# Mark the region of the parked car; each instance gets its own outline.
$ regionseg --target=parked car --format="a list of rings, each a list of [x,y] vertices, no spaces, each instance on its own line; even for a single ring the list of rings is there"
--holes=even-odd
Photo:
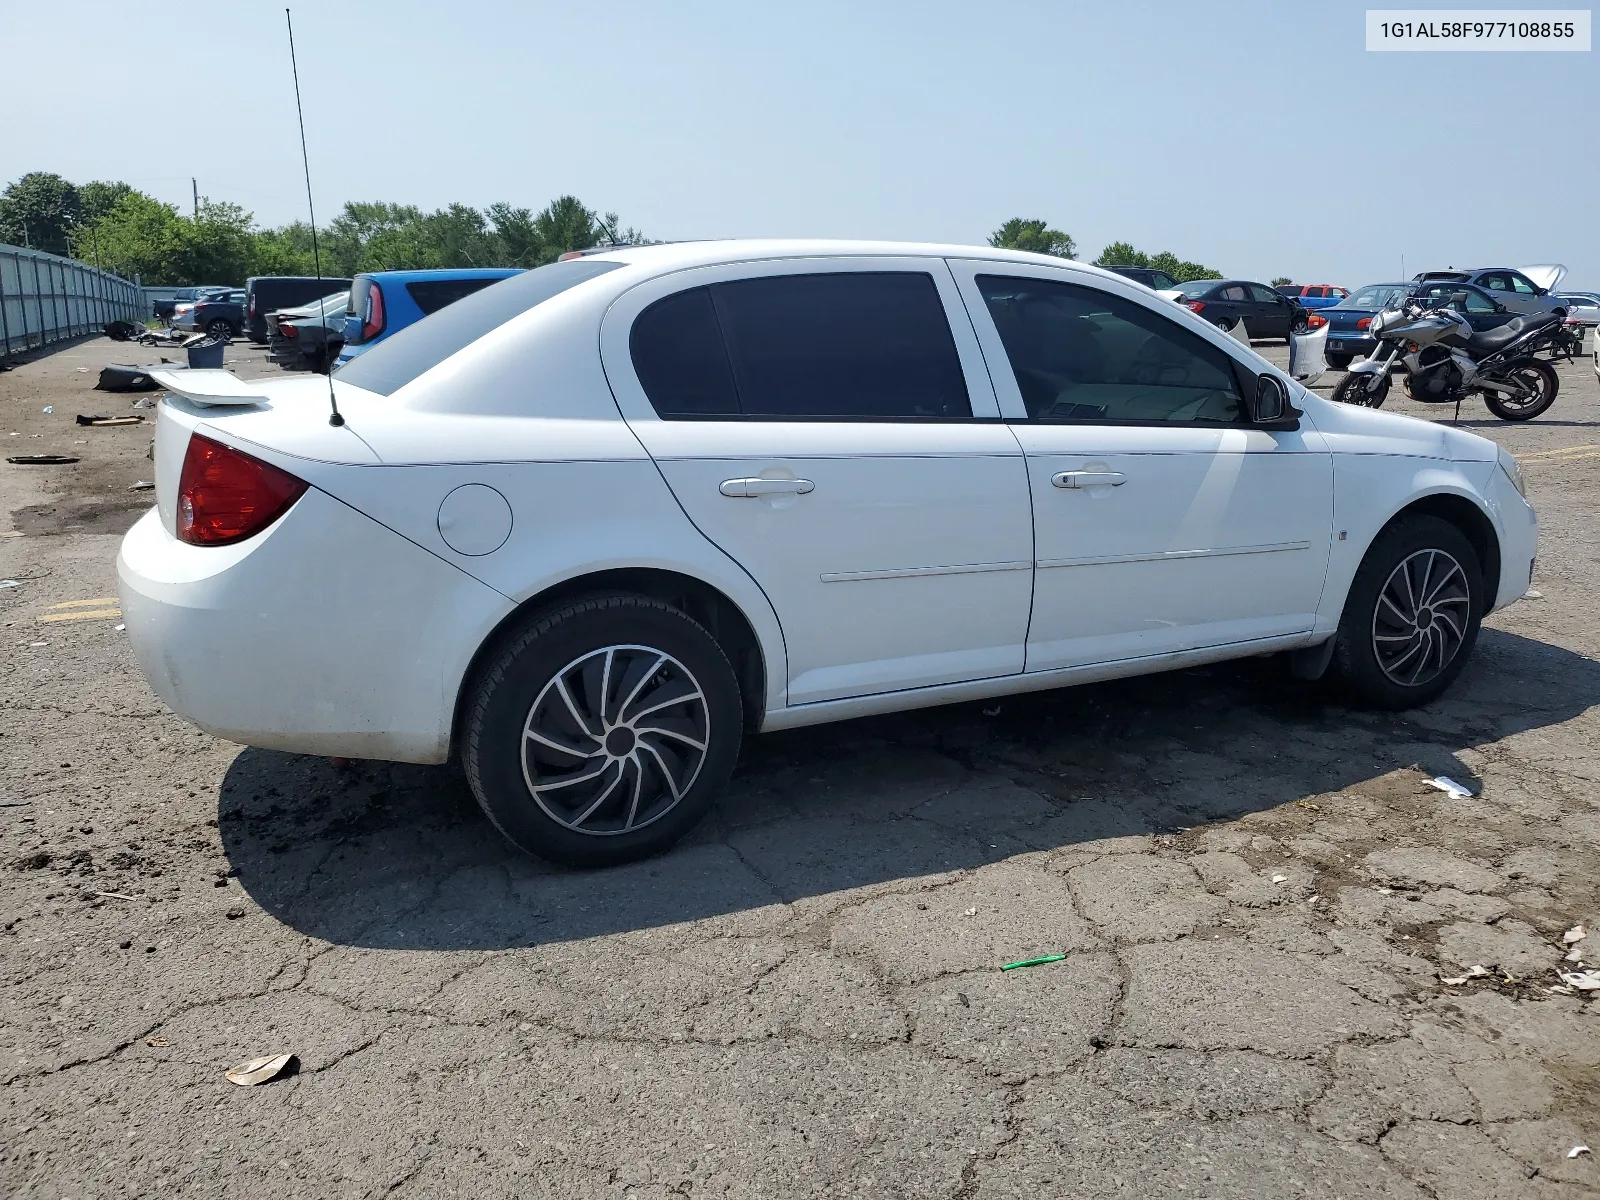
[[[1127,266],[1115,266],[1108,268],[1116,273],[1135,280],[1154,290],[1159,291],[1174,289],[1177,285],[1170,274],[1161,270]]]
[[[518,268],[473,268],[374,272],[358,275],[352,285],[344,330],[344,344],[336,361],[341,365],[364,353],[367,349],[440,309],[501,280],[520,273]]]
[[[349,294],[347,290],[332,293],[310,304],[274,312],[267,316],[269,360],[285,368],[327,370],[342,344]]]
[[[1296,299],[1284,296],[1265,284],[1239,280],[1200,280],[1176,285],[1173,290],[1179,302],[1220,329],[1230,330],[1242,320],[1251,338],[1288,338],[1291,333],[1303,333],[1309,326],[1307,312]]]
[[[153,301],[153,314],[157,319],[170,321],[179,305],[187,303],[191,304],[205,297],[231,290],[225,285],[201,285],[177,289],[171,298],[158,298]]]
[[[1313,285],[1287,284],[1276,287],[1279,294],[1298,301],[1307,310],[1312,311],[1336,305],[1349,295],[1349,290],[1333,285]]]
[[[125,535],[117,569],[127,636],[155,691],[172,709],[220,737],[288,752],[434,763],[459,752],[472,790],[498,828],[523,849],[569,863],[612,864],[665,849],[701,819],[733,767],[745,734],[1285,651],[1305,679],[1331,670],[1350,696],[1384,709],[1436,698],[1465,666],[1483,615],[1524,595],[1538,535],[1514,459],[1469,431],[1324,400],[1204,319],[1109,271],[1039,255],[968,246],[728,240],[638,247],[552,264],[497,283],[384,340],[331,377],[344,426],[329,423],[327,382],[306,377],[242,381],[225,372],[162,371],[155,445],[156,506]]]
[[[1390,282],[1362,286],[1335,306],[1325,309],[1319,314],[1327,319],[1329,327],[1325,347],[1325,359],[1330,369],[1345,370],[1356,357],[1366,357],[1376,346],[1376,341],[1368,331],[1373,317],[1380,312],[1398,307],[1416,285],[1409,282]]]
[[[202,331],[214,337],[240,337],[244,323],[244,305],[245,293],[242,289],[214,293],[192,303],[178,304],[171,321],[172,328],[188,332]]]
[[[1566,309],[1567,319],[1588,327],[1600,326],[1600,296],[1588,293],[1560,293],[1556,297]]]
[[[1538,265],[1517,269],[1502,267],[1454,269],[1421,272],[1413,277],[1413,283],[1450,282],[1469,283],[1495,294],[1497,298],[1515,312],[1526,313],[1556,311],[1562,307],[1553,290],[1567,273],[1566,267],[1558,265]]]
[[[246,279],[245,332],[252,342],[264,345],[269,338],[265,319],[272,312],[310,303],[334,291],[347,291],[352,284],[349,278],[270,276]]]

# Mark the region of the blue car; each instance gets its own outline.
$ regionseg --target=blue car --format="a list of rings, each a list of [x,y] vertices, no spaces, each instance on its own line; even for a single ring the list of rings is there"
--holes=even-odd
[[[358,274],[352,282],[344,332],[344,344],[335,363],[340,367],[375,344],[457,300],[522,271],[516,268],[448,268],[444,269],[382,271]]]
[[[1357,356],[1364,357],[1375,348],[1376,342],[1368,331],[1372,317],[1385,309],[1397,307],[1416,285],[1410,281],[1364,285],[1335,305],[1321,310],[1321,314],[1328,322],[1325,358],[1329,368],[1344,370]]]

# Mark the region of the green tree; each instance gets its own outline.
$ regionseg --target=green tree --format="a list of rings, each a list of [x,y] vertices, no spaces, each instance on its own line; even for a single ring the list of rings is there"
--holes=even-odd
[[[540,262],[547,263],[556,260],[561,253],[592,247],[599,241],[602,231],[597,221],[597,213],[583,205],[577,197],[568,194],[559,197],[533,218],[533,226],[540,243]]]
[[[1118,241],[1106,246],[1094,261],[1094,265],[1105,267],[1123,266],[1144,268],[1149,266],[1149,257],[1136,249],[1129,243]]]
[[[197,211],[191,219],[181,220],[179,247],[168,268],[184,280],[199,283],[241,283],[250,274],[257,248],[257,237],[252,214],[236,204],[213,201],[202,195]]]
[[[11,182],[0,195],[0,241],[34,248],[61,255],[69,254],[68,236],[79,223],[82,215],[82,200],[77,188],[61,176],[46,172],[30,172]]]
[[[196,282],[181,275],[176,263],[184,238],[184,222],[173,206],[162,203],[140,192],[132,191],[116,202],[108,212],[93,224],[91,237],[104,268],[128,277],[139,275],[145,284],[160,285]]]
[[[1271,285],[1275,288],[1280,286],[1292,284],[1293,280],[1290,277],[1281,276],[1275,277],[1271,280]]]
[[[92,181],[79,187],[81,206],[80,220],[86,224],[91,224],[105,216],[121,199],[135,191],[131,186],[123,182]]]
[[[1044,254],[1071,259],[1077,250],[1073,239],[1066,233],[1049,228],[1047,222],[1041,219],[1013,218],[1008,220],[988,238],[990,246]]]

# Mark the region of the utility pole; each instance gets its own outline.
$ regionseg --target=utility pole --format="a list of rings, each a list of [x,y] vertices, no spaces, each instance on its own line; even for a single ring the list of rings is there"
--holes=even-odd
[[[197,219],[198,211],[198,194],[197,181],[193,176],[191,180],[193,195],[193,214]]]

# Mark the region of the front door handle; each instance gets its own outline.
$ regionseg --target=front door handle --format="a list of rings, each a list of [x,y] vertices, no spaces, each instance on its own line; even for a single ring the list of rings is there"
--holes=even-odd
[[[1066,489],[1078,489],[1096,486],[1121,486],[1128,480],[1124,473],[1112,471],[1063,471],[1052,476],[1051,482],[1056,487]]]
[[[811,480],[795,478],[791,479],[754,477],[730,479],[722,482],[718,491],[724,496],[734,498],[757,498],[765,496],[783,494],[807,494],[814,490],[815,485]]]

